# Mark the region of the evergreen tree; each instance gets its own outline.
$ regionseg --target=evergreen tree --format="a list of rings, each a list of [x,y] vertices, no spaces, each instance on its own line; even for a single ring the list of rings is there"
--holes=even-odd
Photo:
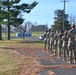
[[[19,4],[21,0],[1,0],[1,3],[3,11],[5,11],[5,15],[4,13],[5,17],[4,19],[6,19],[6,23],[8,26],[8,40],[10,40],[10,25],[12,25],[17,26],[22,24],[24,20],[22,17],[18,17],[20,18],[16,17],[22,12],[30,13],[33,8],[39,3],[35,1],[31,4],[25,4],[27,3],[22,4]]]
[[[54,24],[53,26],[52,24],[52,28],[56,31],[57,30],[65,29],[63,30],[68,30],[69,26],[70,26],[69,23],[68,18],[68,14],[64,14],[64,11],[62,10],[56,10],[55,13],[54,21],[55,19]],[[63,13],[64,15],[64,27],[63,24]]]
[[[0,1],[0,40],[2,40],[2,26],[1,25],[3,24],[4,20],[4,15],[5,13],[2,9],[1,0]]]

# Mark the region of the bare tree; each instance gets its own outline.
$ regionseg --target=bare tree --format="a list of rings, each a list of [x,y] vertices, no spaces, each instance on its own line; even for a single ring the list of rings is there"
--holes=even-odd
[[[76,24],[76,16],[75,16],[71,14],[69,20],[70,18],[70,24]]]
[[[32,22],[28,21],[24,23],[18,27],[17,28],[18,31],[23,35],[23,39],[25,39],[25,36],[24,36],[27,31],[29,31],[30,27],[31,29]]]

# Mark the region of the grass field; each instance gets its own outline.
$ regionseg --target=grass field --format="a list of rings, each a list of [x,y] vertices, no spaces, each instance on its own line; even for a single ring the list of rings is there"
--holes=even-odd
[[[39,47],[43,47],[43,43],[44,42],[40,41],[33,43],[28,43],[30,44],[26,43],[23,43],[24,40],[4,40],[0,41],[0,75],[19,75],[21,65],[22,66],[27,66],[30,62],[30,61],[34,60],[32,59],[27,60],[27,57],[24,57],[24,55],[22,55],[15,51],[19,49],[20,50],[26,49],[27,48],[29,50],[28,48],[31,47],[30,49],[34,48],[37,47],[38,48]],[[35,44],[35,47],[34,46]]]
[[[13,75],[17,75],[18,71],[18,65],[11,57],[13,56],[11,55],[12,53],[13,52],[7,49],[7,44],[8,42],[6,41],[0,41],[0,75]],[[5,48],[6,48],[6,49],[5,50]],[[13,73],[14,74],[12,74],[12,73]],[[7,43],[6,43],[6,42],[7,42]]]
[[[45,33],[43,32],[34,32],[33,31],[32,36],[39,36]]]
[[[43,32],[32,32],[32,36],[39,36],[45,33]],[[10,35],[12,37],[16,37],[16,32],[13,33],[12,31]],[[3,38],[4,37],[7,37],[7,33],[2,33]]]

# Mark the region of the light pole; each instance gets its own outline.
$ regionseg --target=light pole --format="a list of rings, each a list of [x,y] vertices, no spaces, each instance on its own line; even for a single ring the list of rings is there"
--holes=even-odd
[[[69,1],[63,0],[65,1],[60,1],[64,3],[63,10],[63,30],[65,30],[65,3]]]

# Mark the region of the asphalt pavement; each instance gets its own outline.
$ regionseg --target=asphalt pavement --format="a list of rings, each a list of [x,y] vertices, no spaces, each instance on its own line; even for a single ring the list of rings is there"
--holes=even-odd
[[[76,64],[71,64],[66,61],[63,61],[62,57],[58,58],[57,59],[53,61],[49,60],[47,60],[46,61],[45,56],[49,56],[50,55],[46,53],[48,52],[41,51],[37,51],[36,53],[39,57],[45,57],[43,58],[39,60],[38,61],[42,64],[40,65],[49,66],[62,65],[68,66],[66,65],[75,66],[76,66]],[[55,74],[56,75],[76,75],[76,68],[65,68],[59,67],[57,68],[45,68],[38,73],[38,74],[43,75],[51,75],[46,73],[49,71],[53,71]]]

